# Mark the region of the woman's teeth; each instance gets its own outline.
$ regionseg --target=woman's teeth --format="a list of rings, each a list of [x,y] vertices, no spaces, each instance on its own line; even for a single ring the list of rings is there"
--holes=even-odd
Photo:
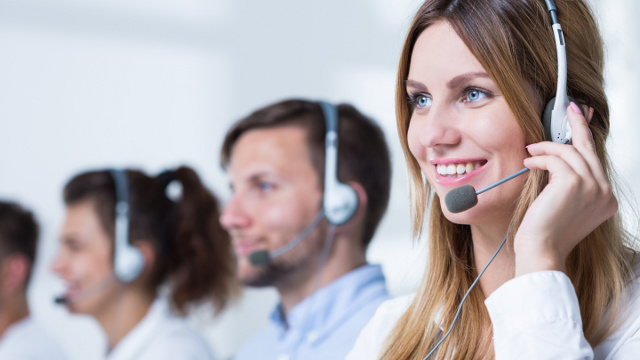
[[[469,173],[481,166],[480,162],[467,162],[469,163],[450,164],[446,165],[444,164],[440,164],[436,165],[438,174],[444,176],[461,176],[467,173]]]

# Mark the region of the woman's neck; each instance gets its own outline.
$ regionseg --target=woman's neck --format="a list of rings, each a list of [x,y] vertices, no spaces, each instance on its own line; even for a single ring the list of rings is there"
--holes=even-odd
[[[474,260],[477,273],[479,274],[489,261],[499,247],[507,234],[509,227],[509,223],[492,226],[482,226],[472,225],[471,229],[474,252]],[[485,297],[489,297],[494,291],[507,281],[513,278],[515,270],[515,256],[511,244],[506,243],[499,252],[480,279],[479,284],[484,293]],[[516,229],[511,229],[512,233]]]
[[[116,297],[109,309],[96,317],[104,332],[107,338],[109,352],[116,347],[119,342],[145,317],[155,298],[155,295],[150,294],[128,287],[119,289],[120,293]]]

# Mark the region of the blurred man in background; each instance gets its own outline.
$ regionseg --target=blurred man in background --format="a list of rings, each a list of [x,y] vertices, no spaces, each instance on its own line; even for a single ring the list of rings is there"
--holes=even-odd
[[[221,161],[229,176],[233,194],[221,217],[221,223],[231,234],[238,259],[238,276],[245,285],[257,287],[275,287],[281,300],[271,315],[269,326],[251,339],[236,356],[236,360],[255,359],[300,359],[311,360],[342,359],[352,347],[360,331],[373,315],[379,304],[389,297],[380,266],[366,264],[366,250],[385,211],[389,200],[391,170],[389,152],[381,129],[352,106],[343,104],[338,106],[301,100],[288,100],[261,109],[236,123],[227,134],[222,148]]]
[[[27,301],[26,291],[35,259],[38,235],[38,226],[32,213],[13,203],[0,201],[0,359],[6,360],[39,359],[53,360],[66,359],[61,348],[49,334],[31,318]]]

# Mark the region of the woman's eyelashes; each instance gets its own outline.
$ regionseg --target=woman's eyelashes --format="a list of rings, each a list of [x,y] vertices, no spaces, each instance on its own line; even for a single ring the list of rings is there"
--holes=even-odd
[[[495,96],[492,93],[484,89],[474,86],[470,86],[465,88],[457,98],[457,102],[474,106],[483,104]],[[412,92],[408,91],[407,103],[415,109],[421,109],[430,107],[433,103],[432,95],[420,92]]]
[[[489,100],[494,95],[486,90],[476,87],[468,87],[464,90],[464,94],[461,98],[461,103],[480,103],[484,101]]]
[[[432,101],[431,97],[423,93],[409,93],[407,101],[409,105],[410,105],[415,108],[424,108],[428,107],[432,105]]]

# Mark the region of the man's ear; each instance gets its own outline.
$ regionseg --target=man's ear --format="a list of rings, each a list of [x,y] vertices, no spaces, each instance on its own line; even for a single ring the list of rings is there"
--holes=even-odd
[[[0,266],[0,285],[4,293],[12,293],[23,290],[30,272],[30,262],[27,257],[21,254],[13,254],[5,257]]]

